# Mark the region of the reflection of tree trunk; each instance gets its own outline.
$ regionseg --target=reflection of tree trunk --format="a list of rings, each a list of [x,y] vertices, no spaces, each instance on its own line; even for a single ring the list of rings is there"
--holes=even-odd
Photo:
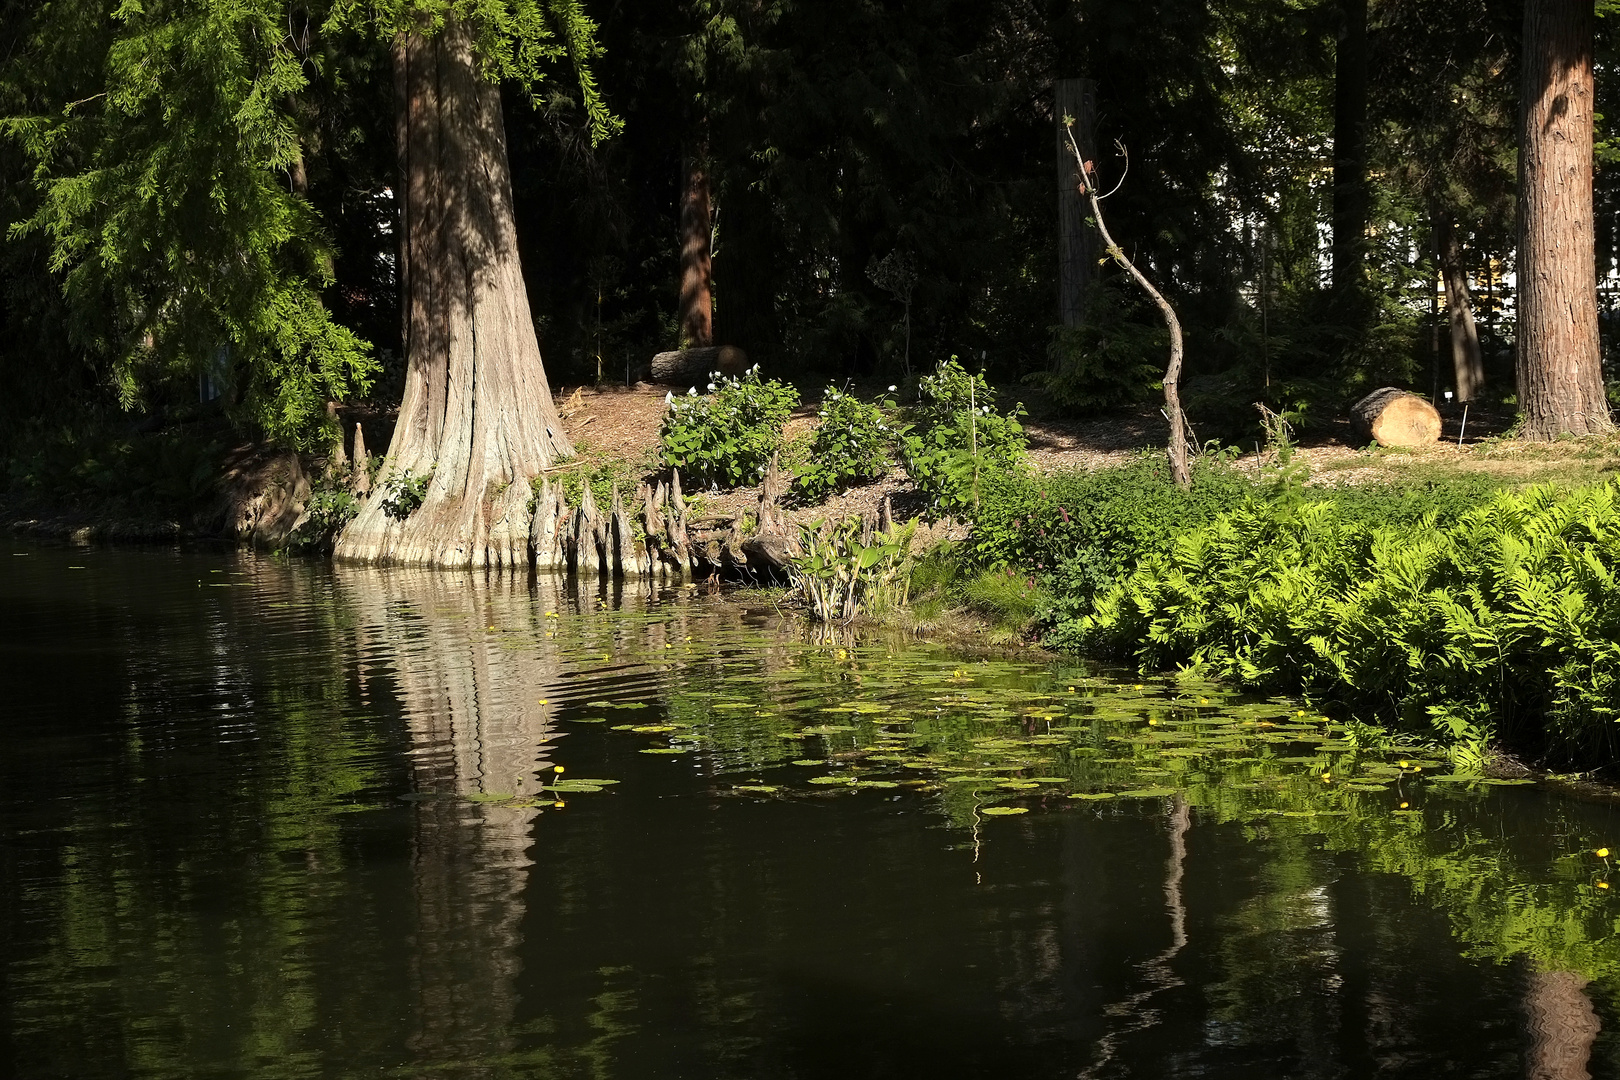
[[[1145,1007],[1151,996],[1184,983],[1170,965],[1188,941],[1186,926],[1187,910],[1182,891],[1187,853],[1186,837],[1191,827],[1190,805],[1182,794],[1173,796],[1171,812],[1168,819],[1170,855],[1166,865],[1164,891],[1167,912],[1170,920],[1171,943],[1165,950],[1139,967],[1149,986],[1105,1010],[1110,1017],[1130,1018],[1130,1022],[1105,1034],[1098,1042],[1094,1063],[1080,1074],[1082,1080],[1098,1076],[1112,1060],[1120,1042],[1126,1035],[1150,1028],[1159,1022],[1159,1010]]]
[[[431,572],[350,570],[339,567],[336,580],[361,616],[362,652],[381,657],[393,672],[410,735],[415,785],[419,794],[435,796],[417,803],[413,874],[417,920],[412,969],[416,1010],[411,1049],[421,1061],[482,1063],[508,1052],[520,964],[518,952],[533,821],[539,810],[496,801],[537,794],[553,734],[544,699],[557,682],[557,655],[533,629],[545,610],[557,610],[556,598],[532,599],[526,580],[506,578],[478,583],[459,575]],[[522,630],[522,649],[511,649],[515,630]],[[541,589],[559,584],[542,578]]]
[[[1165,889],[1166,905],[1171,918],[1172,946],[1161,959],[1166,965],[1187,942],[1186,923],[1186,908],[1181,889],[1187,852],[1186,838],[1191,826],[1190,807],[1185,798],[1179,794],[1173,797],[1172,813],[1169,820],[1171,855],[1167,864]]]
[[[1587,979],[1569,971],[1531,971],[1527,978],[1525,1001],[1531,1044],[1528,1052],[1525,1075],[1531,1080],[1589,1080],[1588,1064],[1595,1039],[1602,1026],[1584,989]]]
[[[1463,402],[1473,401],[1483,383],[1483,366],[1477,327],[1473,313],[1460,236],[1453,216],[1447,210],[1435,210],[1432,214],[1436,246],[1445,285],[1457,400]]]

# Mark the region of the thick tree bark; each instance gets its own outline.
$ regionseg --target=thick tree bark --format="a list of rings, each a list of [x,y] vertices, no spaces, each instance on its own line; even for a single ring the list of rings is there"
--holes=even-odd
[[[465,29],[454,18],[437,35],[401,34],[394,47],[400,163],[401,249],[400,253],[407,374],[402,404],[378,490],[336,543],[336,558],[370,563],[450,567],[527,567],[529,480],[572,450],[550,394],[526,296],[516,242],[510,175],[498,87],[480,77]],[[388,513],[389,483],[407,473],[433,476],[420,506],[401,520]]]
[[[1475,399],[1484,382],[1483,364],[1477,327],[1473,313],[1461,242],[1454,218],[1446,210],[1435,210],[1433,216],[1436,248],[1445,285],[1456,393],[1458,402],[1469,402]]]
[[[1332,228],[1332,286],[1341,305],[1358,301],[1363,287],[1367,245],[1366,231],[1370,214],[1370,198],[1367,179],[1366,142],[1368,88],[1368,0],[1341,0],[1344,23],[1337,45],[1335,69]]]
[[[1090,78],[1057,79],[1053,87],[1057,129],[1059,224],[1059,313],[1061,326],[1078,327],[1084,318],[1086,299],[1096,275],[1097,254],[1093,231],[1086,223],[1087,210],[1079,164],[1070,151],[1064,117],[1073,119],[1079,146],[1095,147],[1096,82]]]
[[[679,219],[681,271],[679,306],[679,321],[684,345],[688,347],[706,347],[714,343],[712,301],[711,232],[712,228],[710,186],[706,154],[697,152],[688,158]]]
[[[1523,435],[1533,440],[1613,431],[1600,370],[1593,215],[1594,0],[1528,0],[1525,7],[1522,66],[1519,189],[1519,345],[1517,373],[1519,403],[1525,418]]]

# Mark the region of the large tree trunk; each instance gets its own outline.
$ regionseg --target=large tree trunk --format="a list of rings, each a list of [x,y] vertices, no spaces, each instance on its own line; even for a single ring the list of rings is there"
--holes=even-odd
[[[545,374],[526,296],[516,243],[509,167],[498,87],[480,77],[467,33],[452,18],[437,35],[403,34],[394,43],[403,235],[400,258],[407,374],[403,400],[378,491],[340,537],[334,556],[360,562],[447,567],[527,567],[529,480],[573,449],[560,423]],[[407,473],[433,476],[420,507],[401,520],[388,514],[389,482]]]
[[[1519,338],[1517,372],[1519,402],[1525,418],[1523,435],[1532,440],[1613,431],[1600,370],[1593,215],[1594,0],[1528,0],[1525,7],[1522,68],[1519,188]]]
[[[1445,285],[1456,393],[1458,402],[1469,402],[1475,399],[1485,379],[1477,326],[1473,313],[1461,242],[1454,218],[1447,210],[1435,210],[1433,216],[1436,247]]]
[[[689,155],[680,211],[680,242],[681,276],[679,302],[679,319],[684,347],[705,347],[713,344],[711,241],[712,220],[711,215],[710,184],[705,152]]]
[[[1343,24],[1336,51],[1334,99],[1332,230],[1332,286],[1339,305],[1359,310],[1364,280],[1370,200],[1367,177],[1366,142],[1368,86],[1368,0],[1341,0]]]
[[[1096,82],[1090,79],[1072,78],[1055,80],[1054,93],[1057,133],[1059,219],[1059,312],[1061,326],[1078,327],[1083,321],[1087,297],[1096,275],[1096,248],[1093,231],[1086,220],[1088,214],[1079,167],[1069,148],[1065,117],[1072,118],[1079,146],[1095,148]]]

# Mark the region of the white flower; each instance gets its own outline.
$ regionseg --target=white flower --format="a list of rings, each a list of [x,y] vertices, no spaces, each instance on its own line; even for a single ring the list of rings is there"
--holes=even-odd
[[[666,394],[665,401],[666,407],[674,403],[674,396],[672,390]]]
[[[707,387],[710,392],[714,392],[717,388],[715,383],[710,382]]]
[[[696,386],[689,388],[688,396],[697,396],[698,392]]]

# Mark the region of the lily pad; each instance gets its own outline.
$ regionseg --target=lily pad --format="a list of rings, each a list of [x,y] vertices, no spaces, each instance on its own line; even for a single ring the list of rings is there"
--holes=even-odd
[[[1028,809],[1021,807],[995,806],[984,808],[981,813],[988,816],[1007,816],[1018,815],[1028,813]]]

